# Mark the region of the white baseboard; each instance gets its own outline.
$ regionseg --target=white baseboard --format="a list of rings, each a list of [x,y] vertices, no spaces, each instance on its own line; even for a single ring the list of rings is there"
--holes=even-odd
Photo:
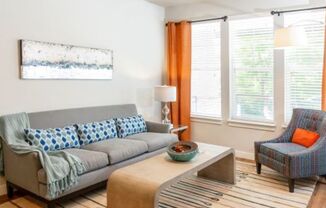
[[[236,150],[235,149],[236,157],[237,157],[250,160],[254,160],[254,153],[247,152]]]

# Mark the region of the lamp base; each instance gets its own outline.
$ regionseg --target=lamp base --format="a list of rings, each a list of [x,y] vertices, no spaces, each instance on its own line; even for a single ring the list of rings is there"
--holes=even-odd
[[[164,123],[164,120],[162,120],[162,124],[169,125],[169,128],[170,130],[174,128],[174,125],[171,123]]]
[[[165,103],[163,108],[162,109],[162,113],[164,117],[162,121],[163,124],[171,124],[171,122],[168,117],[168,115],[170,111],[168,107],[167,103]]]

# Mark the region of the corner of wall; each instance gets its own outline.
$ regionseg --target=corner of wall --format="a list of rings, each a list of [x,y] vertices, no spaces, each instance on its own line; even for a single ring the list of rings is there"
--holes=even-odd
[[[236,150],[235,149],[236,157],[250,160],[254,160],[254,153],[247,152]]]

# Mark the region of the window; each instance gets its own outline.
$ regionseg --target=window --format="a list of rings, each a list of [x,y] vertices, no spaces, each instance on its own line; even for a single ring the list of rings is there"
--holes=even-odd
[[[273,16],[269,17],[260,17],[251,19],[233,20],[229,22],[230,46],[230,86],[231,110],[230,115],[231,119],[258,122],[272,122],[274,118],[273,73],[273,52],[274,48],[273,41]]]
[[[221,87],[220,44],[221,40],[220,33],[220,22],[215,21],[211,22],[192,23],[192,62],[191,95],[191,112],[192,116],[199,116],[219,118],[221,117]]]
[[[297,27],[303,27],[306,32],[307,40],[308,44],[306,46],[287,49],[285,51],[285,123],[289,122],[291,118],[293,108],[298,108],[321,109],[321,82],[323,62],[325,16],[325,12],[320,10],[315,10],[310,12],[290,13],[284,15],[284,20],[285,26],[293,25]]]

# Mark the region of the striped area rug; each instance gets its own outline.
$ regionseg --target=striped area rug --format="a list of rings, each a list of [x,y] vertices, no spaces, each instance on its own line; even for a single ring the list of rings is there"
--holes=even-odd
[[[314,190],[317,181],[313,179],[304,179],[296,181],[295,193],[288,193],[287,179],[274,171],[263,166],[261,175],[257,175],[255,171],[255,164],[237,161],[237,185],[231,185],[194,176],[188,177],[169,187],[160,194],[159,208],[215,208],[219,207],[224,208],[298,208],[307,207]],[[102,189],[78,197],[72,200],[57,204],[57,207],[72,208],[105,208],[107,204],[106,199],[106,190]],[[45,205],[28,196],[12,200],[0,205],[0,208],[38,208],[45,207]]]

